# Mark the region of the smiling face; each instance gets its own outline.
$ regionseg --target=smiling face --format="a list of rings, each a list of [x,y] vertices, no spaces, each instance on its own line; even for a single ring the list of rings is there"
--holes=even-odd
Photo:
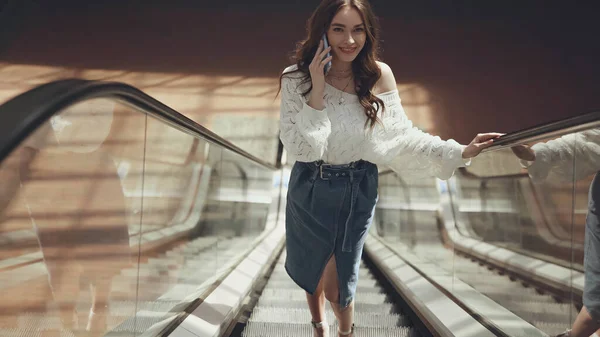
[[[327,35],[328,41],[332,48],[332,52],[334,59],[343,62],[352,62],[364,47],[367,37],[365,25],[362,16],[358,10],[351,6],[345,6],[335,15],[330,25]]]

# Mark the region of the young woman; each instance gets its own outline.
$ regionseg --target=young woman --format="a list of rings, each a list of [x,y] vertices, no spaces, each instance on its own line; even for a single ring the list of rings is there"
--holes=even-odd
[[[450,178],[456,168],[464,165],[464,159],[474,157],[500,135],[496,133],[480,134],[466,147],[452,140],[445,141],[415,129],[404,113],[393,73],[387,65],[378,61],[378,28],[376,18],[366,0],[323,0],[308,21],[308,37],[299,44],[294,65],[286,68],[281,77],[281,96],[280,137],[290,157],[296,160],[291,173],[286,212],[287,252],[286,269],[292,279],[306,291],[315,336],[328,336],[328,327],[325,321],[325,299],[330,301],[339,324],[339,336],[353,336],[353,301],[358,279],[358,268],[365,238],[370,225],[377,199],[378,171],[376,164],[391,164],[399,169],[417,171],[444,179]],[[325,33],[331,47],[324,49],[322,37]],[[325,65],[331,61],[331,67],[325,75]]]

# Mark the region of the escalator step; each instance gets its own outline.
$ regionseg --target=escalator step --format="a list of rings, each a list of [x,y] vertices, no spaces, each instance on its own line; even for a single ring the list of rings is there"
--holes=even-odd
[[[305,324],[311,320],[310,312],[306,308],[302,309],[287,309],[267,307],[258,307],[253,310],[250,319],[255,322],[291,324]],[[355,313],[354,317],[355,325],[363,327],[402,327],[410,324],[407,318],[399,314],[387,314],[364,312]],[[327,322],[335,322],[335,317],[333,311],[327,310]]]
[[[0,336],[5,337],[42,337],[42,331],[36,327],[29,330],[24,328],[12,329],[0,329]],[[74,333],[63,329],[60,333],[60,337],[76,337]]]
[[[570,325],[570,320],[563,318],[562,320],[557,322],[538,321],[534,321],[531,323],[539,329],[547,333],[552,336],[559,334],[565,331]]]
[[[153,325],[162,321],[167,317],[177,315],[174,313],[166,314],[162,312],[156,312],[138,311],[136,317],[130,317],[123,321],[111,330],[111,332],[119,333],[120,332],[124,332],[140,334],[148,330]]]
[[[308,310],[307,303],[305,298],[301,300],[286,300],[274,298],[272,299],[259,299],[257,307],[263,307],[284,308],[303,309]],[[376,304],[356,303],[354,308],[355,314],[360,312],[389,314],[400,313],[400,310],[392,303],[380,303]]]
[[[164,315],[181,302],[177,301],[119,301],[111,300],[108,305],[109,315],[108,320],[114,320],[120,322],[127,318],[134,316],[138,310],[147,315]],[[19,315],[17,322],[18,326],[26,327],[30,326],[42,329],[54,329],[60,327],[62,323],[57,315],[45,315],[38,313],[29,312]],[[81,312],[89,311],[89,307],[81,307],[77,309]]]
[[[269,299],[294,300],[306,300],[306,292],[299,288],[294,290],[286,289],[265,289],[262,294],[260,298]],[[389,302],[388,298],[386,294],[376,293],[356,293],[355,303],[360,304],[364,303],[367,304],[379,304]]]
[[[271,275],[270,278],[271,279],[290,278],[289,277],[287,273],[283,267],[274,270]],[[358,273],[359,277],[360,280],[368,278],[373,279],[373,275],[372,274],[369,270],[365,268],[361,268]]]
[[[366,287],[375,288],[379,288],[379,286],[378,281],[371,277],[359,277],[358,284],[359,286]],[[286,281],[293,282],[290,277],[286,274],[280,274],[279,276],[273,277],[268,280],[277,281]]]
[[[249,322],[242,334],[243,337],[263,337],[267,336],[290,337],[301,337],[312,336],[313,330],[310,324],[276,324],[260,322]],[[363,327],[357,326],[355,329],[355,335],[363,337],[379,337],[383,336],[390,337],[417,337],[418,333],[413,328],[407,327],[396,327],[392,328],[378,327]],[[330,336],[337,336],[337,326],[330,326]]]
[[[265,289],[285,289],[290,290],[299,289],[298,285],[290,281],[270,281]],[[357,293],[382,293],[383,289],[380,287],[374,286],[376,287],[363,286],[362,280],[360,280],[356,290]]]

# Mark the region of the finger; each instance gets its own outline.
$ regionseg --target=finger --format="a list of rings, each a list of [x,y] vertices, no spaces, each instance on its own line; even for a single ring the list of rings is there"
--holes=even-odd
[[[480,149],[484,149],[488,147],[489,147],[494,144],[493,138],[484,142],[479,143],[478,146]]]
[[[483,142],[492,139],[497,138],[503,135],[504,134],[498,133],[487,133],[483,134],[479,134],[476,138],[478,142]]]
[[[331,56],[329,57],[328,57],[321,62],[320,67],[323,68],[324,68],[324,67],[328,62],[332,60],[333,57]]]
[[[323,44],[323,43],[322,39],[319,43],[317,50],[314,55],[312,63],[314,63],[318,62],[317,59],[318,57],[321,53],[322,48]]]
[[[323,59],[331,49],[331,46],[330,46],[321,52],[321,56],[320,59]]]

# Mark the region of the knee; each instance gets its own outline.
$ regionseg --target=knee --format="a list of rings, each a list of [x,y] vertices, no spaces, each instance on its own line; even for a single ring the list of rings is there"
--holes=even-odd
[[[337,304],[339,303],[339,292],[337,288],[332,286],[325,286],[324,289],[324,293],[325,297],[329,302]]]

